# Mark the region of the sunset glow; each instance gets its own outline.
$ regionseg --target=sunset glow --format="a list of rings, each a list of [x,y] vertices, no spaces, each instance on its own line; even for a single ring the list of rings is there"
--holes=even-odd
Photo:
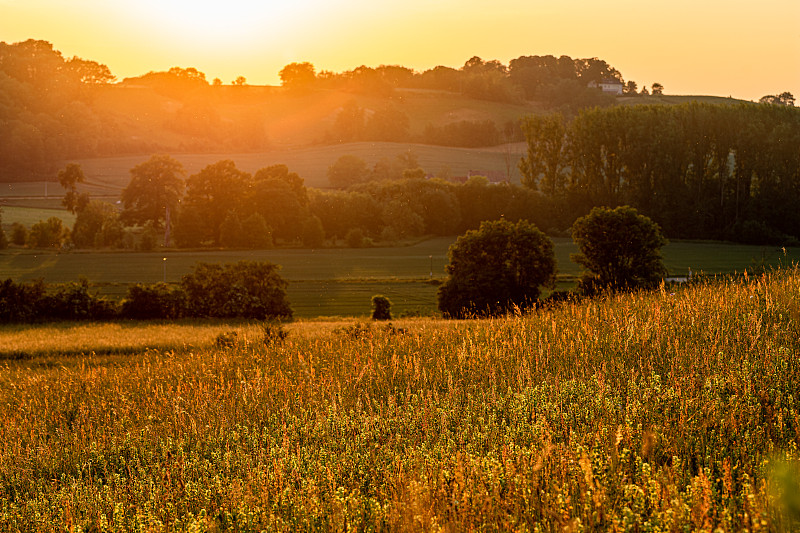
[[[677,0],[666,6],[623,0],[590,3],[573,0],[554,2],[507,0],[492,3],[450,0],[369,2],[358,0],[336,3],[307,0],[289,2],[154,0],[108,2],[97,0],[64,3],[52,0],[0,0],[0,39],[11,43],[31,38],[47,40],[69,57],[75,55],[107,64],[119,79],[175,66],[194,67],[227,83],[242,75],[252,84],[278,84],[278,70],[291,61],[310,61],[320,70],[346,71],[361,65],[400,64],[420,71],[439,65],[459,67],[473,55],[506,63],[520,55],[568,55],[572,57],[599,57],[620,70],[625,78],[643,86],[660,81],[670,94],[709,94],[750,99],[782,91],[800,92],[800,4],[794,0],[780,0],[766,9],[752,2],[714,0],[702,3]]]

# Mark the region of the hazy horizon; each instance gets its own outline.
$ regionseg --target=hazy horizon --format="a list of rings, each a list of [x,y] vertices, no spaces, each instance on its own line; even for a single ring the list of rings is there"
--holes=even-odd
[[[507,0],[494,3],[490,9],[477,2],[448,0],[370,3],[359,0],[336,3],[298,0],[290,5],[285,3],[140,0],[108,3],[97,0],[84,0],[67,5],[53,0],[0,0],[0,40],[11,43],[33,38],[49,41],[67,57],[77,56],[106,64],[119,80],[173,67],[193,67],[227,84],[240,75],[253,85],[278,85],[278,71],[290,62],[309,61],[319,70],[346,71],[360,66],[401,65],[420,71],[442,65],[459,68],[472,56],[507,62],[522,55],[566,55],[576,58],[599,57],[621,71],[626,80],[634,80],[642,87],[659,81],[667,94],[731,96],[749,100],[787,91],[800,95],[800,1],[782,0],[768,10],[741,1],[673,2],[667,6],[619,0],[589,4],[572,0],[548,3]]]

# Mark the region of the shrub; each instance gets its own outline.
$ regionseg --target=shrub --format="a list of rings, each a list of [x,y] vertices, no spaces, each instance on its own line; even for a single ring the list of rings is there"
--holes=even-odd
[[[268,322],[262,325],[264,343],[267,345],[282,343],[288,335],[288,333],[281,324]]]
[[[69,232],[63,225],[62,220],[56,217],[51,217],[46,221],[40,221],[33,226],[28,235],[28,245],[34,248],[59,248],[64,241],[68,238]]]
[[[305,246],[312,248],[319,248],[325,243],[325,232],[320,218],[316,216],[312,216],[304,220],[302,227],[302,241]]]
[[[234,347],[238,344],[239,340],[239,336],[237,331],[230,331],[221,333],[215,338],[214,345],[219,348],[230,348]]]
[[[272,230],[262,215],[258,213],[253,213],[242,222],[242,231],[243,243],[247,248],[254,249],[267,249],[273,247],[273,234]]]
[[[152,222],[148,221],[144,226],[139,242],[139,249],[142,251],[150,251],[154,249],[158,243],[158,232],[155,226]]]
[[[360,228],[351,228],[345,236],[345,242],[348,248],[362,248],[365,244],[365,238],[363,232]]]
[[[14,245],[22,246],[26,244],[28,237],[28,229],[22,224],[18,222],[14,222],[11,226],[11,243],[16,244]]]
[[[108,300],[90,293],[88,280],[84,278],[79,281],[56,286],[53,292],[45,295],[42,299],[41,317],[59,320],[105,320],[116,317],[118,313],[117,306]]]
[[[31,322],[39,318],[42,310],[42,302],[45,292],[45,285],[41,279],[27,284],[16,284],[10,278],[0,283],[0,322]]]
[[[376,295],[371,298],[372,308],[372,319],[377,320],[391,320],[391,301],[386,296],[380,295]]]
[[[245,239],[241,220],[235,212],[230,212],[219,226],[219,243],[222,247],[235,248],[243,247]]]
[[[187,312],[191,317],[236,317],[260,319],[271,318],[289,318],[293,315],[286,296],[286,282],[278,273],[278,266],[268,262],[241,261],[234,264],[221,265],[217,264],[198,263],[192,273],[183,276],[181,286],[185,294]]]
[[[126,318],[143,320],[150,319],[173,319],[183,317],[185,309],[185,301],[183,291],[178,287],[173,287],[164,283],[158,283],[151,285],[136,284],[130,287],[122,304],[121,315]]]

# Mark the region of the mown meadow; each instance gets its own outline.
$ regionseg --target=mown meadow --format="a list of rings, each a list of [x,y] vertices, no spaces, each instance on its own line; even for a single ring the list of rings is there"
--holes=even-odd
[[[761,275],[587,301],[500,319],[456,321],[412,319],[385,324],[351,321],[284,324],[285,338],[275,334],[277,326],[199,324],[175,323],[159,334],[162,345],[142,343],[135,334],[109,336],[118,349],[92,353],[89,347],[58,350],[58,339],[81,345],[74,327],[24,326],[18,354],[6,354],[0,372],[0,523],[3,530],[144,531],[444,530],[581,531],[792,531],[800,527],[798,384],[800,380],[800,270],[792,268]],[[24,345],[42,336],[51,339],[49,349]],[[133,332],[154,327],[154,323],[129,324]],[[3,336],[21,329],[6,325]]]

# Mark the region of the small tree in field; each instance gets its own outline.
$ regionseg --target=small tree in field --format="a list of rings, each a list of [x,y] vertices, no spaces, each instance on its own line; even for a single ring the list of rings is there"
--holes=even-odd
[[[391,301],[386,296],[380,295],[374,295],[371,300],[373,310],[372,313],[372,319],[377,320],[391,320]]]
[[[446,268],[449,277],[438,291],[438,306],[445,316],[460,317],[471,315],[498,315],[517,308],[524,309],[537,300],[542,286],[552,286],[555,279],[556,265],[552,241],[532,224],[525,220],[513,224],[504,220],[483,222],[478,230],[472,230],[461,236],[449,249],[449,263]]]
[[[596,207],[587,215],[575,221],[572,227],[572,237],[580,252],[572,255],[571,259],[589,270],[581,278],[580,287],[584,293],[591,294],[601,290],[622,290],[653,287],[658,284],[666,272],[659,249],[667,243],[656,223],[629,206],[621,206],[614,209],[606,207]]]

